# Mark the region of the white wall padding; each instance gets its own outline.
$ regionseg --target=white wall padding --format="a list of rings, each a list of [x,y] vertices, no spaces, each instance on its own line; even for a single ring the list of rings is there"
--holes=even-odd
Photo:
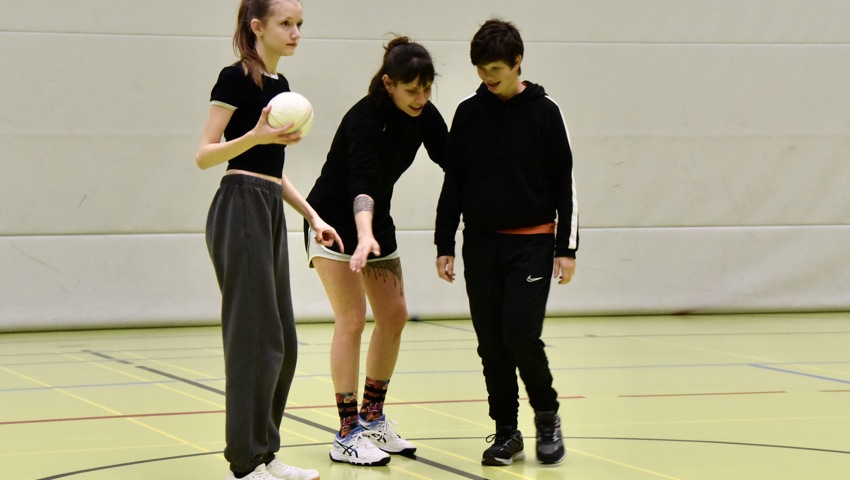
[[[278,64],[294,89],[311,100],[317,116],[310,136],[287,152],[286,174],[305,195],[316,179],[340,118],[365,92],[391,32],[409,35],[430,49],[439,73],[432,99],[449,122],[458,102],[474,90],[479,81],[468,57],[469,40],[480,24],[492,15],[515,21],[526,40],[523,78],[542,84],[563,109],[573,141],[582,230],[577,275],[570,286],[554,285],[549,308],[551,315],[850,310],[850,187],[850,7],[838,0],[593,1],[435,0],[422,6],[388,1],[304,0],[305,22],[297,54]],[[0,330],[196,324],[217,322],[219,294],[202,237],[207,210],[225,167],[199,171],[193,157],[209,107],[209,92],[221,67],[234,61],[231,40],[238,0],[77,0],[73,2],[27,2],[0,0],[0,56],[3,60],[0,135]],[[431,319],[468,316],[462,274],[453,286],[436,279],[432,231],[442,172],[422,153],[397,186],[392,208],[399,233],[410,314]],[[299,321],[330,320],[330,309],[315,273],[304,266],[299,217],[288,209],[295,302]]]

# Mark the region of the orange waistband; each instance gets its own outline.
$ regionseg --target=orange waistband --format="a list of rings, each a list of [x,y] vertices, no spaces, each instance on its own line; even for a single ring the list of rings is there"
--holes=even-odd
[[[545,224],[528,227],[517,228],[515,229],[498,230],[498,233],[511,234],[520,234],[524,235],[535,234],[554,234],[556,229],[556,222],[551,222]]]

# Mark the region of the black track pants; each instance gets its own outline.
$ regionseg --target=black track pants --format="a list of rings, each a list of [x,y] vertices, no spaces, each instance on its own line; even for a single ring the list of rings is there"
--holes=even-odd
[[[465,230],[463,248],[464,274],[472,319],[478,340],[478,353],[481,359],[488,393],[489,414],[498,426],[517,426],[519,402],[517,369],[526,389],[533,411],[558,411],[557,393],[552,386],[552,378],[541,335],[553,269],[554,236],[547,234],[520,235],[471,232]]]
[[[234,472],[246,472],[271,459],[280,446],[280,425],[296,365],[297,355],[297,340],[291,298],[286,230],[281,186],[273,182],[244,175],[226,175],[223,179],[210,208],[206,229],[206,240],[222,294],[222,324],[226,385],[226,446],[224,454]]]

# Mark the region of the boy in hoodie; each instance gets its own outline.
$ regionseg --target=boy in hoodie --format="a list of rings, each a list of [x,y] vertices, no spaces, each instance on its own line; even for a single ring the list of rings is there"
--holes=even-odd
[[[541,335],[552,272],[559,284],[569,283],[574,273],[579,238],[577,204],[568,131],[561,110],[540,85],[520,80],[524,46],[516,26],[494,18],[484,23],[472,39],[470,55],[482,82],[476,92],[462,101],[456,109],[447,146],[447,168],[437,210],[435,237],[438,257],[436,263],[439,277],[451,283],[454,279],[455,235],[462,214],[464,225],[462,250],[466,288],[488,395],[489,413],[497,429],[486,440],[494,444],[483,452],[482,465],[502,466],[525,458],[522,434],[518,429],[518,369],[535,415],[537,460],[544,464],[558,463],[566,456],[558,412],[559,405]]]

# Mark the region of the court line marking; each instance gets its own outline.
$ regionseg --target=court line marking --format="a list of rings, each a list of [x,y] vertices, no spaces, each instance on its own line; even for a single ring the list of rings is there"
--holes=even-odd
[[[170,460],[189,458],[210,455],[215,455],[223,452],[205,452],[203,453],[199,453],[152,459],[142,460],[92,468],[70,472],[67,472],[37,479],[38,480],[55,480],[83,474],[124,467]]]
[[[784,449],[822,453],[850,455],[850,451],[833,449],[828,449],[812,447],[805,447],[788,445],[768,444],[744,442],[709,440],[680,439],[660,438],[632,437],[596,437],[576,436],[574,437],[564,437],[565,439],[580,440],[598,440],[631,441],[665,442],[674,443],[687,443],[738,446],[761,448]]]
[[[224,396],[225,392],[223,390],[217,389],[189,379],[160,370],[141,365],[136,365],[132,362],[112,357],[101,352],[86,351],[100,357],[112,360],[147,371],[154,374],[161,375],[176,381],[212,392]],[[453,473],[474,480],[487,480],[469,473],[458,470],[453,467],[417,456],[415,460],[420,461],[424,464],[448,473]],[[336,433],[335,429],[296,416],[288,413],[284,412],[284,417],[319,429],[329,433]]]
[[[602,461],[634,470],[669,480],[682,480],[678,477],[674,477],[651,470],[611,459],[586,452],[571,447],[568,452],[574,453],[598,460]]]
[[[764,364],[752,364],[751,366],[762,369],[784,373],[811,378],[846,384],[850,384],[850,380],[846,380],[830,377],[819,375],[796,371],[792,370],[769,366]]]
[[[850,455],[849,451],[793,446],[765,444],[722,441],[660,438],[624,437],[608,437],[566,436],[564,440],[600,440],[646,442],[661,442],[707,444],[764,448],[787,449],[801,451],[809,451],[817,453],[833,453]],[[219,454],[222,452],[206,452],[142,460],[93,468],[43,477],[37,480],[55,480],[81,474],[155,462],[166,461],[202,456]],[[420,441],[458,440],[477,440],[479,437],[432,437],[414,439]],[[605,461],[610,460],[570,447],[568,451]],[[674,477],[665,476],[660,473],[638,468],[638,470],[657,475],[667,479],[679,480]],[[319,446],[305,444],[288,446],[286,448]],[[467,478],[478,480],[486,480],[470,474]],[[621,466],[633,468],[626,463]],[[512,471],[508,470],[499,470],[504,473]],[[621,464],[620,462],[612,461],[612,463]]]
[[[415,402],[404,402],[410,404],[415,404]],[[748,392],[751,393],[766,393],[764,392]],[[788,448],[798,448],[796,447],[787,447]],[[722,394],[730,394],[728,393],[719,393]],[[793,373],[800,373],[798,372],[790,372]],[[730,443],[728,442],[723,442],[726,443]],[[780,370],[780,371],[782,370],[778,369],[776,370]],[[786,447],[782,447],[782,448],[786,448]],[[843,452],[841,453],[845,453],[847,452]],[[725,353],[727,352],[722,352]],[[685,395],[687,395],[686,393]],[[699,395],[698,393],[697,395]],[[434,403],[436,403],[435,401]]]
[[[748,392],[725,392],[681,393],[651,394],[626,394],[618,395],[619,398],[648,398],[671,397],[683,397],[706,396],[723,396],[746,395],[787,394],[787,391],[750,391]]]
[[[162,435],[183,445],[191,447],[202,452],[208,452],[209,450],[194,443],[181,438],[131,417],[124,417],[127,421],[143,428]],[[104,411],[117,415],[122,415],[122,413],[109,407],[90,400],[62,389],[55,389],[56,392]],[[27,380],[31,382],[45,386],[49,386],[49,384],[15,371],[0,367],[0,370]]]
[[[147,413],[75,417],[0,421],[0,426],[8,425],[107,420],[126,418],[161,417],[190,415],[221,414],[225,413],[224,409],[211,410]],[[486,403],[487,399],[461,399],[457,400],[434,400],[418,402],[414,401],[406,402],[387,402],[387,405],[403,405],[417,407],[426,411],[462,421],[486,428],[491,427],[465,418],[453,416],[444,412],[427,408],[420,405],[445,405],[467,403]],[[787,391],[764,391],[762,392],[713,392],[646,394],[625,394],[613,396],[617,398],[651,398],[753,395],[778,394],[787,394]],[[841,418],[847,418],[843,417],[828,416],[830,417],[784,417],[772,418],[707,420],[703,419],[691,421],[663,422],[656,421],[647,423],[639,422],[621,423],[617,425],[672,424],[715,422],[719,421],[728,422],[778,420],[817,420]],[[336,420],[336,416],[327,413],[323,410],[335,408],[335,404],[325,405],[299,405],[287,406],[287,410],[309,410],[319,415]],[[328,427],[301,419],[301,417],[291,416],[291,420],[300,421],[316,428],[325,429],[332,434],[336,431]],[[837,389],[835,390],[817,390],[816,393],[850,393],[850,389]],[[558,400],[567,400],[588,399],[583,396],[559,396]],[[527,401],[527,397],[520,397],[520,401]],[[582,427],[596,424],[581,424]]]
[[[684,345],[647,338],[633,338],[636,340],[647,343],[661,345],[686,350],[690,350],[727,356],[735,358],[739,358],[764,363],[774,363],[775,360],[737,353],[714,349],[698,347],[689,345]]]

